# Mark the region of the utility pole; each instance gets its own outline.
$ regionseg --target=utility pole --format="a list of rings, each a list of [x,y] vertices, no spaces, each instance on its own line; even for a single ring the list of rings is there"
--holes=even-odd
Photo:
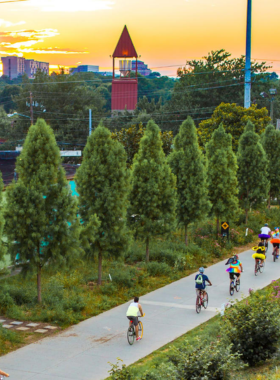
[[[33,125],[33,103],[32,92],[30,92],[30,115],[31,125]]]
[[[252,0],[246,0],[248,1],[247,6],[247,21],[246,42],[246,50],[245,71],[245,84],[244,103],[244,108],[249,108],[251,105],[251,42],[252,20]]]
[[[93,110],[89,109],[89,137],[91,135],[92,129],[92,111]]]

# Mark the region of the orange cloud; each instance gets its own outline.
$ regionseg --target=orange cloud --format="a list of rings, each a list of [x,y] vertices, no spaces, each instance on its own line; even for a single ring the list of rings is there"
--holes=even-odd
[[[44,38],[50,38],[59,35],[58,31],[55,29],[44,29],[40,30],[22,30],[10,32],[0,32],[0,38],[2,41],[0,44],[1,47],[7,50],[6,52],[2,52],[1,54],[5,54],[12,55],[16,54],[21,56],[25,53],[48,54],[87,54],[87,51],[79,51],[67,48],[54,47],[32,48],[30,47],[36,44],[44,42]]]

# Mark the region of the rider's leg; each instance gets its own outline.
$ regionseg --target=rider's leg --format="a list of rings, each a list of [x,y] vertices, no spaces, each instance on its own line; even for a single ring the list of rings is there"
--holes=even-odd
[[[136,338],[138,338],[138,331],[139,333],[138,323],[136,327],[135,325]]]

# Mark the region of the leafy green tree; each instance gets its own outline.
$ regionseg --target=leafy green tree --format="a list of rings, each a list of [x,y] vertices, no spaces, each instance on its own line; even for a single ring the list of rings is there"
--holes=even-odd
[[[206,170],[203,161],[203,156],[198,144],[197,131],[194,122],[189,116],[188,119],[182,123],[179,133],[175,138],[174,143],[175,151],[169,155],[169,162],[173,172],[177,178],[177,192],[178,196],[177,217],[180,224],[185,227],[185,243],[188,244],[187,230],[188,226],[191,222],[195,222],[202,219],[208,212],[211,206],[208,199],[207,182]]]
[[[186,62],[186,66],[178,69],[177,73],[180,79],[176,81],[170,102],[166,106],[166,111],[170,112],[170,116],[166,115],[169,120],[165,125],[166,128],[175,132],[180,124],[180,122],[176,122],[177,115],[180,120],[191,114],[194,120],[201,120],[210,116],[218,105],[222,103],[232,103],[243,104],[244,100],[244,90],[243,92],[244,82],[245,56],[232,58],[231,54],[222,49],[216,51],[212,51],[199,60],[190,60]],[[270,74],[265,72],[270,68],[263,62],[252,62],[252,74],[254,79],[252,82],[252,99],[258,100],[261,91],[267,91],[270,87]]]
[[[264,149],[260,141],[260,138],[255,131],[254,125],[249,121],[239,141],[237,158],[238,162],[238,170],[239,192],[242,206],[246,214],[246,225],[248,220],[248,213],[249,209],[261,203],[268,195],[270,189],[270,185],[268,177],[268,165],[269,163]]]
[[[268,166],[267,171],[268,175],[268,179],[270,183],[270,187],[268,201],[268,206],[270,209],[270,204],[271,198],[279,197],[280,189],[280,172],[278,169],[278,165],[280,161],[280,149],[279,151],[280,143],[280,131],[275,129],[274,125],[268,125],[265,130],[264,134],[263,134],[261,139],[268,161]]]
[[[232,139],[231,135],[226,133],[222,125],[213,132],[211,140],[207,143],[206,148],[208,167],[207,171],[208,179],[208,184],[209,198],[212,204],[212,213],[216,216],[217,226],[217,235],[219,232],[219,225],[221,218],[228,220],[233,218],[239,212],[238,200],[237,163],[236,157],[232,149]]]
[[[83,162],[78,170],[76,175],[79,198],[79,210],[84,226],[87,227],[95,214],[98,218],[99,222],[96,239],[90,246],[87,253],[89,257],[93,257],[97,252],[98,258],[98,285],[101,285],[102,277],[102,261],[104,255],[112,255],[118,258],[129,244],[130,236],[126,224],[126,218],[128,203],[128,198],[130,186],[129,183],[130,174],[126,167],[126,154],[124,148],[119,142],[112,139],[110,131],[101,124],[94,131],[88,139],[84,152]]]
[[[236,104],[229,104],[221,103],[215,110],[211,118],[207,120],[203,121],[199,124],[198,132],[201,145],[205,145],[211,138],[213,131],[219,127],[221,122],[226,132],[232,134],[232,142],[234,151],[237,152],[239,140],[249,120],[255,125],[255,130],[257,134],[261,134],[265,129],[271,120],[269,116],[266,108],[258,109],[256,105],[253,105],[247,109]]]
[[[140,141],[143,136],[145,131],[145,127],[140,123],[138,126],[134,125],[128,129],[123,128],[119,131],[113,132],[112,134],[112,138],[120,142],[124,147],[126,151],[127,155],[127,161],[130,166],[136,153],[138,152],[139,146]],[[173,139],[173,134],[170,132],[164,131],[166,132],[160,132],[161,138],[162,140],[164,153],[167,155],[170,153]]]
[[[106,116],[107,112],[105,108],[108,98],[108,91],[99,88],[106,86],[99,77],[92,73],[80,73],[72,75],[66,75],[62,72],[60,75],[49,76],[38,70],[34,79],[30,81],[27,77],[23,79],[24,84],[21,88],[20,94],[15,99],[18,105],[18,112],[24,114],[30,114],[30,108],[26,100],[30,98],[30,92],[32,92],[34,104],[33,108],[34,116],[34,120],[41,117],[44,118],[53,129],[58,143],[67,143],[68,149],[72,147],[80,147],[80,144],[85,144],[89,133],[89,109],[92,109],[92,124],[95,128],[102,117]]]
[[[152,121],[150,121],[140,142],[139,152],[135,155],[132,170],[132,189],[130,197],[131,203],[131,215],[135,215],[135,227],[137,235],[145,239],[146,245],[146,260],[149,261],[149,245],[151,237],[168,233],[174,229],[176,218],[176,178],[168,164],[162,148],[162,144],[159,127]]]
[[[79,239],[79,228],[77,218],[77,205],[75,199],[71,194],[61,162],[60,153],[52,129],[41,119],[30,128],[21,153],[16,164],[16,169],[19,176],[18,182],[13,184],[7,188],[6,197],[7,203],[5,213],[5,229],[10,245],[10,249],[13,261],[16,261],[17,253],[24,266],[24,272],[37,271],[37,284],[38,302],[41,302],[41,276],[42,268],[47,264],[53,267],[61,267],[68,264],[80,254]]]
[[[10,111],[14,111],[17,109],[17,105],[16,102],[13,101],[13,97],[20,94],[20,86],[16,85],[6,85],[2,92],[1,91],[0,100],[0,104],[4,106],[3,107],[7,113]]]

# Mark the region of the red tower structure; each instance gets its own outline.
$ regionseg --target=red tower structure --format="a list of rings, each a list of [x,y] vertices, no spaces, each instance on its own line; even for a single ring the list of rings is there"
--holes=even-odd
[[[136,108],[137,102],[138,90],[137,67],[137,62],[138,56],[128,31],[126,26],[125,26],[122,33],[117,45],[113,54],[113,71],[112,92],[111,107],[112,113],[116,112],[120,112],[125,110],[132,111]],[[126,58],[136,58],[136,78],[130,78],[131,66],[131,61]],[[120,77],[115,79],[115,58],[120,58],[119,65]]]

